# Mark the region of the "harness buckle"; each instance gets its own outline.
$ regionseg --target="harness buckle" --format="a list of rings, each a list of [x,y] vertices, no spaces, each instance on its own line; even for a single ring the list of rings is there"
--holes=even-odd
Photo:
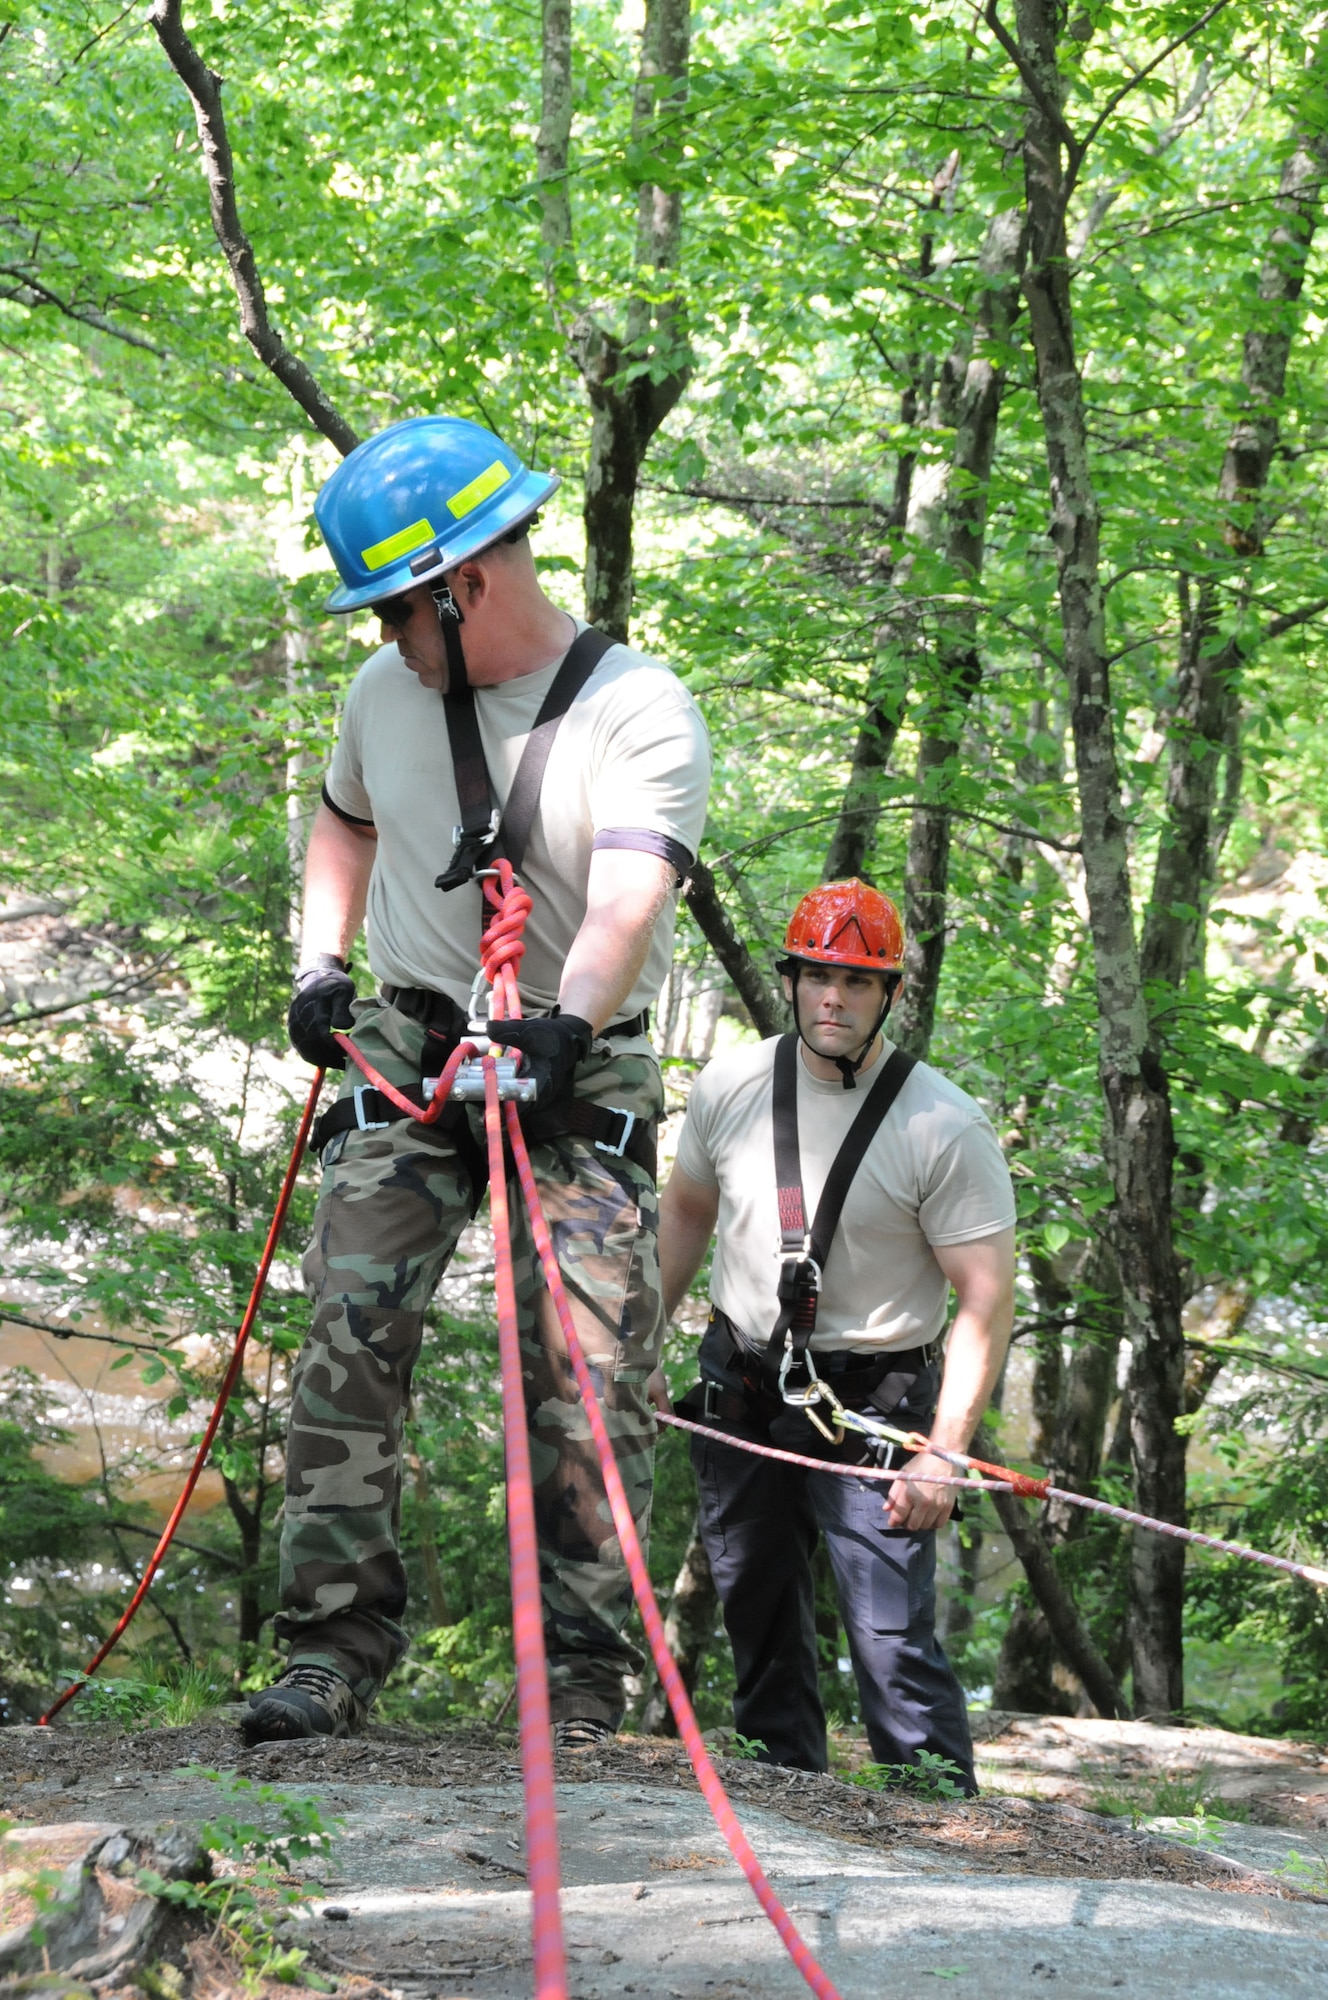
[[[605,1106],[604,1109],[623,1119],[624,1124],[620,1142],[614,1145],[605,1140],[594,1140],[595,1147],[613,1157],[622,1158],[638,1121],[640,1115],[620,1107]]]
[[[435,878],[435,886],[446,893],[471,881],[482,872],[482,863],[498,834],[502,812],[495,806],[491,811],[486,825],[470,829],[458,824],[453,829],[454,850],[446,870]]]
[[[365,1112],[364,1100],[366,1093],[372,1086],[362,1084],[355,1087],[353,1094],[357,1128],[366,1132],[387,1128],[392,1121],[386,1119],[372,1120],[366,1117]]]

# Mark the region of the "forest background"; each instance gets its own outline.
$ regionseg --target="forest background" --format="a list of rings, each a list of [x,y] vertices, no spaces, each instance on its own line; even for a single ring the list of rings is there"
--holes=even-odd
[[[370,0],[181,6],[0,5],[0,788],[0,1237],[6,1366],[0,1422],[0,1695],[7,1720],[29,1716],[109,1625],[216,1384],[268,1219],[304,1084],[283,1035],[302,844],[346,685],[376,634],[321,612],[330,574],[312,528],[311,495],[354,439],[423,409],[474,416],[565,482],[537,540],[550,591],[673,664],[704,707],[717,753],[713,807],[657,1029],[675,1107],[715,1042],[782,1026],[771,965],[791,901],[818,878],[859,872],[904,903],[910,949],[895,1034],[983,1100],[1008,1152],[1021,1212],[1020,1326],[994,1435],[1067,1483],[1317,1562],[1328,1555],[1328,1364],[1324,1357],[1325,804],[1324,275],[1328,34],[1306,7],[778,0],[543,0],[543,6],[459,0],[446,19]],[[1004,1504],[950,1532],[945,1630],[970,1693],[1018,1709],[1198,1716],[1238,1726],[1328,1733],[1328,1611],[1310,1589],[1062,1513]],[[482,1226],[438,1302],[409,1422],[407,1536],[419,1641],[387,1704],[424,1720],[503,1712],[511,1690],[495,1354]],[[313,1200],[307,1174],[248,1373],[223,1429],[215,1481],[100,1702],[128,1714],[266,1675],[287,1366],[302,1326],[295,1248]],[[723,1722],[730,1669],[695,1544],[686,1454],[664,1439],[652,1561],[704,1719]],[[826,1701],[850,1730],[857,1711],[829,1592],[821,1591]],[[696,1315],[667,1349],[675,1384],[692,1378]]]

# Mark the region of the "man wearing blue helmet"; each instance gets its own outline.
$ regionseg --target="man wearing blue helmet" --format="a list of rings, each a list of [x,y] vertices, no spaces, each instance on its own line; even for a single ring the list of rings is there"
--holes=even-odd
[[[377,615],[383,639],[350,688],[307,854],[301,958],[289,1021],[293,1045],[313,1064],[344,1067],[334,1031],[347,1029],[376,1069],[423,1107],[422,1079],[437,1075],[465,1028],[483,921],[478,871],[504,852],[533,899],[519,975],[525,1020],[503,1030],[538,1081],[537,1103],[522,1119],[582,1343],[599,1376],[617,1458],[642,1533],[648,1526],[655,1426],[646,1387],[662,1341],[653,1142],[663,1094],[647,1016],[670,962],[676,892],[702,834],[709,777],[708,739],[695,705],[667,667],[582,625],[543,593],[527,532],[558,480],[529,470],[493,434],[462,420],[430,416],[399,423],[355,449],[320,492],[315,513],[342,580],[329,608]],[[485,1165],[463,1105],[427,1127],[404,1117],[353,1069],[315,1131],[324,1173],[304,1275],[316,1312],[293,1378],[277,1636],[290,1647],[287,1672],[248,1704],[248,1741],[355,1732],[405,1645],[406,1581],[398,1544],[402,1418],[429,1301],[484,1188]],[[623,1630],[632,1602],[586,1421],[528,1234],[514,1242],[554,1725],[567,1748],[595,1742],[619,1726],[625,1675],[641,1663]],[[377,992],[357,998],[346,960],[362,921]]]

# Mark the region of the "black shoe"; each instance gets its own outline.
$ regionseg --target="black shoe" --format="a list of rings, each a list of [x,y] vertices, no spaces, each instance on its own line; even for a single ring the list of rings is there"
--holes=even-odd
[[[559,1751],[581,1752],[599,1748],[613,1740],[615,1732],[608,1723],[596,1718],[567,1718],[553,1724],[553,1747]]]
[[[251,1694],[241,1726],[246,1743],[251,1746],[263,1742],[301,1739],[321,1735],[341,1738],[360,1733],[367,1719],[370,1705],[357,1697],[346,1680],[331,1670],[314,1664],[298,1664],[290,1667],[271,1688]]]

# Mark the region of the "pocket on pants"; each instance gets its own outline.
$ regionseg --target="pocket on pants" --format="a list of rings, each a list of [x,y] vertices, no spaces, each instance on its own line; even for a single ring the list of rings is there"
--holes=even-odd
[[[877,1634],[903,1634],[925,1618],[934,1595],[935,1531],[919,1534],[906,1531],[876,1530],[871,1538],[868,1595],[870,1627]]]

